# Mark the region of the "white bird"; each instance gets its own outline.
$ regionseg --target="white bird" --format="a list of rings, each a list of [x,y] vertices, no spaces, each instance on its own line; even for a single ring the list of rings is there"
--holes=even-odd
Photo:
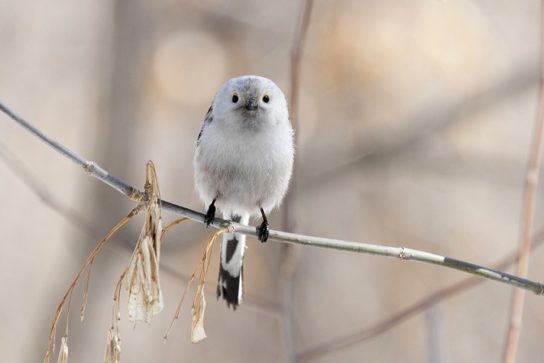
[[[204,123],[197,139],[197,146],[194,158],[194,177],[196,189],[207,210],[206,221],[208,225],[214,220],[216,207],[221,210],[225,219],[229,219],[248,225],[250,217],[262,216],[262,222],[257,229],[259,240],[264,243],[269,236],[267,213],[280,204],[287,190],[292,171],[294,155],[293,130],[289,119],[287,103],[284,95],[276,84],[267,78],[256,76],[242,76],[229,80],[220,87],[205,117]],[[234,309],[241,303],[243,292],[243,259],[246,246],[245,235],[237,233],[224,233],[222,238],[217,296],[226,300],[228,306],[232,305]]]

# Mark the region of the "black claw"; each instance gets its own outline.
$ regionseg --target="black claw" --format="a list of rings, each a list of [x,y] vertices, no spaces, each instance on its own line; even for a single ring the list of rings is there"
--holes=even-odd
[[[259,241],[261,241],[263,243],[267,241],[269,237],[269,226],[267,222],[265,221],[263,221],[260,226],[257,227],[257,234]]]
[[[259,240],[263,243],[267,241],[269,237],[269,230],[268,226],[269,226],[267,217],[262,207],[261,206],[260,210],[263,220],[263,221],[260,226],[257,227],[257,235]]]
[[[209,226],[214,220],[215,216],[216,208],[214,204],[215,202],[215,198],[210,205],[207,211],[205,216],[204,221],[206,224],[206,226]]]

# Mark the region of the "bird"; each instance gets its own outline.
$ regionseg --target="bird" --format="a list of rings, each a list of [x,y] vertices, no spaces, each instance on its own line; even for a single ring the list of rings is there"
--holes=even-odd
[[[223,218],[247,225],[251,218],[262,217],[262,222],[256,229],[257,238],[262,242],[266,242],[269,236],[269,225],[267,214],[279,205],[286,194],[292,174],[294,158],[294,131],[290,122],[287,101],[281,89],[272,81],[264,77],[253,75],[247,75],[229,79],[219,88],[205,116],[203,125],[199,132],[193,162],[195,189],[207,209],[204,220],[208,227],[214,220],[217,208],[221,211]],[[246,236],[240,233],[225,232],[222,236],[220,251],[220,265],[217,290],[217,297],[226,300],[227,307],[235,309],[241,304],[243,295],[243,264],[246,245]]]

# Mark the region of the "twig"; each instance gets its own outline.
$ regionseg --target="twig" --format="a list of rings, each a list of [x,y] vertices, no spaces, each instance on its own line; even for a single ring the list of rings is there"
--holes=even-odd
[[[442,302],[486,281],[472,276],[440,290],[387,318],[359,331],[338,337],[302,352],[297,355],[297,361],[304,361],[333,352],[340,349],[344,349],[352,345],[363,343],[385,333],[436,304]],[[27,169],[23,167],[22,161],[18,159],[0,142],[0,157],[19,179],[27,185],[43,202],[47,207],[67,220],[91,237],[98,237],[98,229],[78,214],[76,210],[70,210],[64,206],[44,187],[45,181],[40,180],[39,176],[31,174]],[[270,302],[262,301],[250,296],[245,296],[245,304],[267,313],[275,315],[279,315],[279,307]],[[493,265],[495,269],[505,269],[515,262],[517,255],[515,250],[498,263]],[[162,266],[163,272],[188,283],[195,276],[186,276],[168,266]],[[531,251],[535,250],[544,243],[544,232],[540,232],[533,239]],[[169,227],[181,222],[182,218],[174,221],[163,228],[163,237]],[[215,294],[215,288],[209,292]]]
[[[525,179],[523,202],[521,216],[519,250],[519,258],[517,266],[517,275],[521,277],[527,277],[529,264],[529,255],[531,244],[531,234],[533,229],[538,179],[540,169],[542,149],[542,145],[544,134],[544,49],[544,0],[541,4],[541,16],[540,20],[541,38],[541,45],[540,50],[541,54],[540,95],[538,114],[535,123],[533,137]],[[525,299],[525,291],[517,290],[513,292],[510,313],[510,319],[506,338],[503,362],[508,363],[514,363],[516,360],[516,356],[521,329]]]
[[[297,356],[297,362],[311,360],[342,349],[345,349],[355,344],[359,344],[376,337],[394,328],[409,319],[433,306],[470,289],[482,283],[488,281],[471,276],[444,288],[440,289],[419,301],[400,311],[364,329],[337,337],[301,352]],[[517,251],[516,249],[492,266],[497,269],[506,269],[517,261]],[[533,238],[534,242],[531,247],[531,252],[544,244],[544,230],[542,230]]]
[[[185,222],[189,220],[190,219],[186,217],[182,217],[182,218],[175,219],[175,220],[169,223],[164,227],[162,229],[162,238],[164,239],[165,236],[168,231],[173,227],[180,224]]]
[[[197,270],[195,268],[195,270],[192,274],[187,282],[177,306],[175,312],[174,316],[171,321],[167,330],[163,337],[164,341],[168,339],[168,336],[175,322],[179,317],[181,312],[181,308],[186,296],[189,289],[196,275]]]
[[[398,258],[402,260],[413,260],[437,265],[462,271],[531,291],[539,295],[544,294],[544,284],[467,262],[423,251],[402,247],[396,247],[309,236],[274,230],[270,230],[269,240],[331,249]],[[111,175],[95,163],[82,158],[80,160],[70,157],[75,162],[89,171],[91,175],[132,199],[142,200],[144,193]],[[256,236],[257,232],[256,226],[247,226],[232,221],[216,218],[212,226],[219,229],[229,227],[235,232]],[[163,200],[161,202],[163,208],[201,223],[204,223],[204,214],[195,211]],[[63,154],[77,155],[63,146],[59,148],[58,143],[52,142],[41,132],[32,132],[45,142]],[[0,109],[10,116],[15,121],[21,124],[22,119],[9,110],[6,106],[0,103]],[[23,122],[28,125],[28,121]]]
[[[25,120],[13,112],[0,102],[0,110],[4,112],[20,125],[36,136],[55,150],[74,162],[84,168],[85,171],[115,189],[124,194],[132,200],[139,201],[143,198],[144,193],[139,191],[113,176],[99,166],[90,161],[58,142],[52,139]]]
[[[10,151],[1,141],[0,144],[0,158],[19,180],[25,184],[44,204],[49,209],[63,218],[84,233],[93,238],[98,239],[102,238],[101,231],[92,223],[83,217],[77,210],[73,210],[64,205],[45,187],[46,181],[30,171],[17,156]],[[247,307],[252,307],[266,313],[274,315],[278,314],[279,307],[275,304],[269,301],[259,299],[256,296],[244,295],[244,305]],[[190,277],[181,273],[169,266],[163,264],[162,269],[166,274],[174,278],[184,281],[188,281]],[[123,248],[124,251],[130,250],[132,253],[133,246],[126,241],[121,239],[119,244],[109,245],[114,251],[119,248]],[[163,240],[165,235],[174,226],[189,219],[183,217],[173,221],[163,228]],[[215,286],[208,291],[214,295],[216,291]],[[108,248],[107,244],[104,248]]]
[[[211,260],[211,255],[212,257],[214,243],[223,233],[228,231],[231,232],[230,228],[223,228],[214,233],[210,240],[208,242],[200,264],[199,280],[193,301],[192,310],[192,319],[191,340],[193,343],[197,343],[207,337],[204,328],[204,316],[206,304],[205,301],[204,290],[207,274]]]
[[[433,305],[444,301],[468,290],[486,281],[472,276],[440,290],[387,318],[359,331],[338,337],[299,353],[296,361],[304,361],[333,352],[340,349],[344,349],[352,345],[363,343],[383,334],[424,311]],[[0,157],[13,172],[16,177],[29,187],[32,192],[36,194],[49,209],[63,217],[89,236],[98,237],[99,233],[97,228],[79,214],[77,210],[71,210],[64,206],[44,187],[45,181],[40,179],[38,175],[30,173],[20,160],[0,142]],[[270,302],[260,300],[250,296],[245,296],[245,304],[258,309],[263,312],[279,316],[280,307]],[[516,261],[517,257],[515,250],[498,263],[493,265],[495,269],[506,269]],[[192,276],[184,275],[171,267],[162,265],[163,272],[188,283]],[[544,231],[540,231],[533,239],[531,251],[535,250],[544,243]],[[209,292],[215,294],[215,287]],[[120,246],[114,243],[113,247]]]

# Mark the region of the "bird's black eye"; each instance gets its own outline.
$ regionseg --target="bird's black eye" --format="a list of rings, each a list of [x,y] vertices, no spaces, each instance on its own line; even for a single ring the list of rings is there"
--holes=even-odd
[[[237,103],[239,99],[238,95],[237,94],[233,94],[232,98],[232,102],[235,103]]]
[[[263,102],[267,103],[271,100],[270,99],[268,95],[264,95],[262,99],[263,101]]]

